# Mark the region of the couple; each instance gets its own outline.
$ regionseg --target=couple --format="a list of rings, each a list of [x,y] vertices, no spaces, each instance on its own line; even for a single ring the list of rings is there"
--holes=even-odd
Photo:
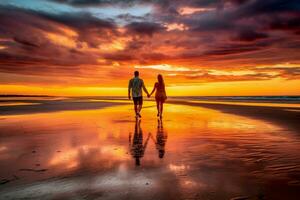
[[[155,84],[153,89],[151,93],[149,94],[144,84],[143,80],[139,78],[139,72],[135,70],[134,74],[134,78],[133,78],[129,81],[128,90],[128,98],[131,99],[131,92],[134,104],[134,109],[136,114],[136,118],[141,118],[141,117],[140,113],[142,108],[143,100],[142,90],[144,90],[148,97],[150,97],[156,90],[155,99],[156,99],[157,111],[158,111],[157,116],[158,117],[162,118],[163,106],[163,104],[167,98],[166,94],[164,81],[162,75],[159,74],[157,77],[158,81]]]

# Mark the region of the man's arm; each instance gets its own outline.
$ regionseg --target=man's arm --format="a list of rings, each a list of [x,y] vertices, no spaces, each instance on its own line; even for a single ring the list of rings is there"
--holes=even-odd
[[[128,86],[128,97],[129,101],[131,98],[131,94],[130,94],[132,86],[132,80],[130,80]]]
[[[149,98],[149,94],[144,84],[144,82],[142,82],[142,87],[144,91],[147,95]]]

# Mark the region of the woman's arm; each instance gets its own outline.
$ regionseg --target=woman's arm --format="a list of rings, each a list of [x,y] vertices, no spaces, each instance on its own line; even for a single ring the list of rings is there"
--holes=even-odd
[[[150,96],[155,92],[157,85],[157,83],[155,83],[152,91],[150,94]]]

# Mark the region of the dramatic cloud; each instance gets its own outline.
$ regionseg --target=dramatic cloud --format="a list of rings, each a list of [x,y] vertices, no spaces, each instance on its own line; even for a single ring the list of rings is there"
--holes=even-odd
[[[33,83],[52,77],[61,84],[62,77],[79,78],[78,82],[90,85],[109,84],[112,77],[119,80],[111,84],[119,86],[125,82],[132,71],[136,68],[142,69],[145,77],[152,77],[154,72],[166,74],[172,83],[183,82],[220,82],[282,79],[289,80],[299,79],[300,47],[299,37],[300,33],[300,2],[295,0],[195,0],[85,0],[49,0],[39,1],[35,0],[21,1],[13,0],[0,3],[0,73],[24,76],[15,81],[21,80],[30,83],[30,79],[24,77],[33,75],[38,77]],[[236,72],[245,69],[251,70],[251,74],[240,74]],[[274,67],[276,64],[292,63],[289,67]],[[2,82],[12,82],[5,78]],[[212,72],[217,69],[219,73]],[[267,66],[262,68],[257,66]]]
[[[127,25],[126,28],[127,29],[129,34],[138,34],[151,36],[155,33],[164,30],[164,27],[157,23],[145,22],[134,22]]]

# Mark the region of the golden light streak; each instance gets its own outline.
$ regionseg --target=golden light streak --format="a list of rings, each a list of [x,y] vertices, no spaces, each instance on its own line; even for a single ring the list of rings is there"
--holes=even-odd
[[[180,72],[193,71],[200,71],[197,69],[193,69],[185,67],[171,66],[173,65],[165,64],[161,64],[157,65],[148,65],[142,66],[136,65],[135,68],[138,69],[153,69],[165,71],[176,71]]]
[[[27,105],[37,105],[41,103],[36,103],[22,102],[0,102],[0,106],[12,106]]]
[[[69,28],[61,27],[58,28],[67,36],[70,37],[78,37],[78,33],[73,30]]]
[[[58,45],[67,47],[72,48],[76,48],[77,46],[77,45],[73,38],[68,37],[60,34],[51,33],[47,33],[46,36],[51,42]]]
[[[188,7],[184,7],[180,9],[179,8],[179,13],[182,15],[188,15],[192,14],[196,12],[206,12],[215,10],[215,8],[198,8]]]
[[[185,24],[171,23],[173,24],[168,24],[166,25],[167,31],[177,30],[184,31],[182,30],[186,30],[189,28],[184,25]]]
[[[252,75],[256,74],[256,72],[251,70],[246,70],[232,71],[216,70],[209,70],[209,74],[214,75]]]
[[[112,42],[106,43],[101,44],[98,48],[102,51],[105,52],[110,52],[119,51],[125,49],[126,45],[129,40],[129,38],[117,38],[119,39],[114,39]]]
[[[268,65],[259,65],[254,68],[258,69],[262,69],[275,68],[291,68],[300,67],[300,63],[280,63],[282,64]]]

